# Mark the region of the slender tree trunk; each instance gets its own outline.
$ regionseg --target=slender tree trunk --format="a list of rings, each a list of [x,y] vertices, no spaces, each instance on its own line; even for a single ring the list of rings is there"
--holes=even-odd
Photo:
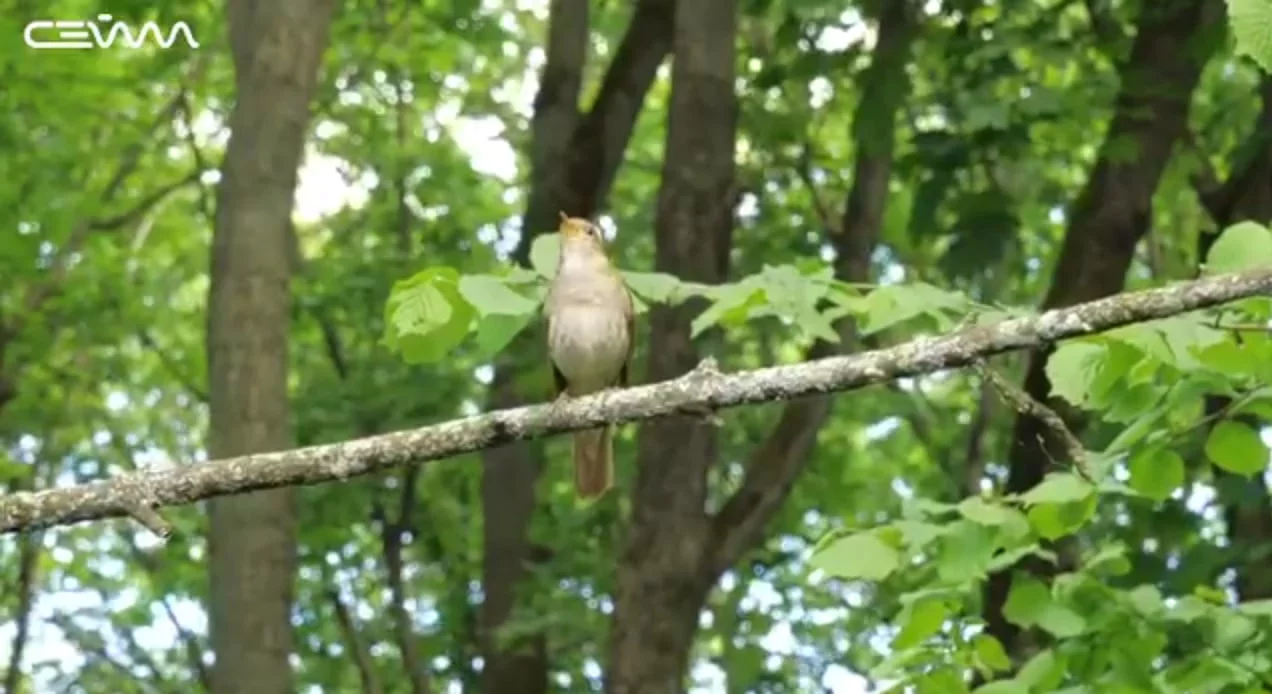
[[[1120,87],[1113,116],[1099,157],[1075,205],[1049,293],[1043,302],[1043,308],[1063,307],[1112,295],[1122,290],[1134,250],[1150,226],[1152,200],[1162,174],[1177,143],[1186,132],[1191,99],[1203,67],[1216,46],[1211,38],[1213,22],[1222,21],[1223,4],[1218,0],[1171,0],[1142,5],[1131,53],[1119,69]],[[1030,489],[1042,479],[1050,462],[1064,457],[1045,426],[1032,416],[1018,416],[1012,433],[1007,491],[1015,493]],[[1010,570],[991,576],[985,589],[984,614],[988,629],[1016,657],[1028,655],[1019,629],[1004,618],[1002,610],[1011,586]],[[1036,399],[1046,402],[1052,390],[1044,369],[1050,348],[1032,354],[1024,388]],[[1060,402],[1053,403],[1077,432],[1083,423]],[[1042,574],[1055,568],[1044,562],[1029,561],[1022,568]],[[1126,146],[1134,147],[1134,157],[1125,156]]]
[[[309,107],[335,4],[334,0],[231,0],[228,10],[236,80],[236,100],[219,190],[212,252],[207,343],[209,370],[210,430],[209,455],[214,458],[289,448],[292,441],[287,385],[290,302],[288,231],[298,171],[310,118]],[[290,694],[294,691],[289,660],[293,649],[290,619],[296,556],[295,490],[285,488],[210,501],[211,638],[216,657],[212,680],[214,694]]]
[[[588,0],[554,0],[551,4],[547,56],[535,105],[531,151],[532,183],[522,224],[522,237],[513,259],[526,265],[532,241],[539,234],[554,229],[560,210],[576,216],[592,216],[603,206],[648,91],[671,46],[672,0],[639,0],[627,29],[602,82],[601,88],[590,110],[580,115],[578,107],[588,36]],[[531,563],[549,556],[550,549],[533,547],[527,534],[535,507],[535,489],[543,464],[541,444],[515,444],[483,452],[484,545],[482,579],[485,595],[480,614],[483,656],[482,691],[488,694],[540,694],[548,690],[548,655],[545,635],[537,632],[506,648],[497,647],[497,631],[513,614],[518,603],[518,587]],[[498,361],[490,399],[490,408],[510,407],[524,402],[528,395],[519,388],[519,374],[544,367],[543,338],[539,330],[526,330],[514,342]],[[548,394],[535,393],[528,396],[540,400]]]
[[[714,426],[700,418],[679,416],[643,426],[638,437],[638,465],[630,522],[617,569],[616,602],[605,691],[611,694],[668,694],[683,691],[692,642],[702,606],[713,581],[704,558],[709,525],[704,509],[707,471],[716,458]],[[672,82],[664,160],[656,217],[656,271],[671,273],[689,282],[718,283],[726,278],[736,195],[734,151],[738,112],[734,90],[738,5],[736,0],[698,0],[679,3],[675,12]],[[699,355],[689,333],[695,306],[655,307],[650,314],[651,331],[648,376],[652,382],[674,377],[696,366]]]

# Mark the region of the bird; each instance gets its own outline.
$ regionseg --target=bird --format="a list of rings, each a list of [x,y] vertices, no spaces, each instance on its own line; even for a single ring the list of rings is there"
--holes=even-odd
[[[549,286],[544,305],[547,322],[548,348],[558,401],[566,397],[576,397],[627,385],[634,342],[634,305],[622,276],[609,260],[600,228],[587,219],[570,217],[561,211],[558,230],[560,242],[558,269]],[[576,494],[583,500],[601,498],[614,484],[613,444],[614,424],[573,433],[572,453]]]

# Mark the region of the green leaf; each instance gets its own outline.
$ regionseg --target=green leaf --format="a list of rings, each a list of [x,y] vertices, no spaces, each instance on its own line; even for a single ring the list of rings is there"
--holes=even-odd
[[[487,359],[501,352],[534,318],[534,312],[520,315],[506,315],[492,314],[481,319],[478,324],[476,338],[479,357]]]
[[[1126,575],[1132,568],[1127,557],[1126,546],[1119,542],[1103,546],[1091,556],[1082,562],[1083,571],[1095,574],[1118,575]]]
[[[555,277],[559,261],[560,245],[559,233],[542,233],[534,239],[531,246],[530,257],[531,267],[542,277],[549,279]]]
[[[1054,540],[1074,532],[1084,526],[1092,517],[1096,507],[1097,499],[1094,494],[1084,501],[1055,504],[1038,504],[1029,509],[1027,516],[1031,525],[1040,536],[1048,540]]]
[[[891,644],[892,648],[900,650],[908,649],[918,645],[939,632],[949,613],[948,607],[943,600],[933,599],[926,599],[907,605],[902,611],[898,621],[903,625]]]
[[[1036,624],[1041,615],[1051,603],[1051,596],[1045,585],[1035,578],[1025,573],[1016,573],[1013,578],[1007,599],[1003,608],[1003,617],[1019,626],[1027,628]]]
[[[717,286],[711,297],[715,302],[693,320],[691,327],[691,336],[696,337],[705,330],[718,324],[726,326],[737,325],[745,322],[755,308],[763,307],[766,302],[764,290],[758,286],[758,280],[753,276],[736,283]]]
[[[974,637],[972,642],[974,654],[978,663],[982,665],[991,672],[1002,672],[1010,670],[1012,666],[1012,662],[999,640],[989,634],[979,634]]]
[[[967,519],[982,525],[995,526],[1003,525],[1012,521],[1012,511],[1000,505],[988,503],[980,497],[969,497],[959,504],[959,511]]]
[[[676,277],[665,273],[648,273],[623,271],[622,275],[628,287],[636,294],[647,301],[653,303],[675,304],[680,302],[696,293]]]
[[[1056,603],[1051,603],[1043,608],[1037,618],[1037,625],[1057,638],[1072,638],[1085,632],[1087,628],[1087,623],[1081,616],[1066,606]]]
[[[964,295],[939,289],[931,285],[923,283],[888,285],[880,287],[869,293],[862,303],[864,315],[859,331],[863,335],[868,335],[923,315],[944,319],[946,312],[966,311],[972,304]]]
[[[1161,448],[1151,448],[1140,451],[1129,459],[1130,486],[1136,491],[1151,499],[1162,501],[1170,497],[1185,482],[1185,464],[1181,456],[1173,450]]]
[[[992,528],[968,521],[957,521],[942,539],[937,560],[937,572],[942,580],[951,583],[959,583],[984,577],[997,546],[996,540],[997,532]]]
[[[1265,0],[1228,0],[1228,13],[1236,44],[1236,53],[1250,56],[1265,72],[1272,72],[1272,5]]]
[[[447,267],[427,268],[409,279],[395,283],[385,307],[385,345],[399,353],[407,363],[426,363],[439,361],[461,343],[468,333],[475,311],[461,296],[458,289],[459,272]]]
[[[533,313],[538,307],[538,302],[529,299],[509,288],[501,278],[489,275],[467,275],[460,278],[458,285],[461,296],[476,309],[480,316],[501,315],[524,315]]]
[[[815,551],[810,560],[810,565],[814,568],[819,568],[832,576],[843,578],[873,580],[882,580],[898,567],[901,559],[899,552],[871,532],[862,532],[835,539]]]
[[[1269,457],[1267,448],[1256,431],[1244,423],[1230,420],[1222,420],[1211,430],[1204,447],[1207,457],[1219,467],[1230,472],[1248,477],[1263,471],[1267,467]]]
[[[1038,653],[1023,665],[1015,678],[1029,687],[1031,691],[1044,692],[1052,692],[1062,679],[1064,672],[1053,651],[1048,649]]]
[[[1259,617],[1272,617],[1272,599],[1263,599],[1242,602],[1236,608],[1246,614]]]
[[[1210,248],[1206,258],[1205,273],[1210,274],[1232,272],[1272,265],[1272,233],[1265,227],[1252,221],[1243,221],[1225,229]],[[1272,22],[1267,16],[1272,13],[1272,6],[1264,0],[1228,0],[1235,5],[1250,5],[1246,8],[1247,16],[1262,15],[1265,20]],[[1264,34],[1265,48],[1272,46],[1272,34]],[[1259,12],[1251,12],[1248,8],[1260,4],[1264,9]],[[1272,29],[1272,23],[1268,28]]]
[[[1072,473],[1060,472],[1047,474],[1043,481],[1022,495],[1021,500],[1028,505],[1044,503],[1061,503],[1085,501],[1096,491],[1092,484]]]
[[[1144,617],[1154,618],[1161,614],[1166,608],[1164,600],[1160,592],[1154,585],[1140,585],[1130,591],[1127,595],[1127,599],[1134,610]]]
[[[1015,679],[1009,679],[990,682],[973,690],[973,694],[1029,694],[1029,687],[1023,683]]]
[[[937,538],[948,532],[950,526],[903,519],[895,522],[891,525],[900,531],[907,546],[912,550],[919,550]]]
[[[1052,394],[1060,397],[1076,406],[1083,407],[1091,403],[1093,390],[1103,364],[1107,355],[1107,347],[1102,344],[1095,344],[1088,341],[1071,341],[1060,344],[1047,360],[1045,370],[1052,387]]]
[[[959,694],[969,692],[963,678],[962,673],[952,668],[947,667],[925,673],[914,679],[912,684],[918,694]]]

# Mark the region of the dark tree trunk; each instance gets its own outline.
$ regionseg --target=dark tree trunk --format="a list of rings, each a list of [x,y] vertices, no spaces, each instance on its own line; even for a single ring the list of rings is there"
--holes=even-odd
[[[683,415],[643,426],[638,437],[638,463],[631,517],[617,571],[616,602],[606,686],[611,694],[682,692],[698,616],[712,582],[704,558],[709,525],[704,510],[707,470],[714,461],[716,442],[711,423]],[[734,89],[737,0],[698,0],[679,3],[675,15],[673,70],[666,145],[656,216],[656,269],[692,282],[717,283],[726,278],[735,198],[734,150],[738,111]],[[689,334],[695,306],[652,308],[648,377],[651,382],[675,377],[694,367],[699,356]]]
[[[668,419],[641,429],[639,469],[631,522],[619,567],[618,590],[607,692],[683,692],[698,617],[709,591],[719,575],[762,539],[764,526],[780,508],[812,449],[816,433],[828,415],[830,398],[810,398],[788,404],[768,440],[752,454],[742,487],[715,517],[705,515],[706,473],[716,458],[710,426],[693,418]],[[673,71],[673,95],[658,221],[658,269],[698,282],[719,282],[727,276],[734,197],[732,124],[736,113],[732,85],[732,14],[736,8],[729,2],[706,2],[680,12],[687,18],[677,26],[677,71]],[[870,274],[870,258],[882,223],[892,165],[896,114],[908,90],[905,72],[915,31],[912,3],[886,5],[879,22],[879,37],[856,115],[854,137],[859,145],[853,184],[842,218],[831,239],[837,251],[835,271],[842,280],[866,281]],[[699,357],[687,335],[694,309],[654,309],[649,379],[671,378],[694,366]],[[836,347],[821,342],[812,349],[813,357],[831,354]],[[850,345],[852,328],[846,321],[839,330]],[[682,42],[691,57],[680,53]]]
[[[334,0],[232,0],[229,5],[230,34],[236,75],[236,100],[219,191],[212,252],[207,343],[209,376],[210,426],[209,455],[218,458],[290,448],[292,439],[287,386],[290,301],[288,233],[297,175],[310,118],[309,108],[335,4]],[[216,658],[212,685],[214,694],[289,694],[294,691],[289,660],[293,649],[290,619],[296,556],[295,489],[279,489],[210,501],[211,636]]]
[[[1121,292],[1137,244],[1150,227],[1152,197],[1176,144],[1186,132],[1192,93],[1198,82],[1203,65],[1214,50],[1213,23],[1222,20],[1223,4],[1217,0],[1174,0],[1143,5],[1129,57],[1119,68],[1120,87],[1114,114],[1097,161],[1073,207],[1069,225],[1044,308],[1068,306]],[[1057,441],[1039,442],[1051,438],[1048,429],[1032,416],[1019,416],[1014,424],[1007,491],[1014,493],[1030,489],[1044,477],[1050,461],[1065,459]],[[1010,588],[1010,571],[991,576],[986,586],[984,614],[989,631],[1015,656],[1022,655],[1021,631],[1003,617],[1002,609]],[[1050,349],[1032,353],[1024,387],[1035,399],[1048,400],[1051,389],[1044,370]],[[1083,424],[1059,402],[1053,403],[1077,432]],[[1054,569],[1043,562],[1027,562],[1023,568],[1040,573]],[[1134,157],[1125,156],[1127,146],[1134,148]]]
[[[588,39],[588,0],[554,0],[551,5],[547,59],[535,103],[531,160],[533,182],[522,224],[522,238],[513,258],[526,265],[534,237],[555,227],[560,210],[578,216],[592,216],[603,207],[646,95],[671,45],[672,0],[640,0],[590,111],[580,115],[577,108]],[[532,634],[504,649],[496,648],[496,632],[513,614],[518,601],[517,589],[532,561],[541,560],[549,551],[533,547],[528,534],[535,505],[535,489],[543,464],[540,444],[514,444],[483,452],[484,553],[482,582],[485,595],[480,617],[484,660],[481,689],[487,694],[539,694],[548,691],[548,655],[544,634]],[[518,374],[543,367],[545,357],[540,330],[526,330],[500,357],[491,391],[490,408],[501,408],[548,397],[548,393],[527,394],[518,389]]]

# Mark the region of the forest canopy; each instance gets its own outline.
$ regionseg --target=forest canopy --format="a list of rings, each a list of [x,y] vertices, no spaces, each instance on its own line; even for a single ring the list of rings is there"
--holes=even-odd
[[[368,694],[605,692],[1232,693],[1272,692],[1272,110],[1272,6],[1261,0],[700,0],[230,1],[223,4],[9,0],[0,55],[0,208],[10,212],[0,245],[0,692],[105,694],[346,692]],[[599,248],[633,298],[629,387],[558,401],[544,303],[561,267],[563,217],[595,222]],[[581,500],[569,461],[577,432],[615,423],[613,489]]]

